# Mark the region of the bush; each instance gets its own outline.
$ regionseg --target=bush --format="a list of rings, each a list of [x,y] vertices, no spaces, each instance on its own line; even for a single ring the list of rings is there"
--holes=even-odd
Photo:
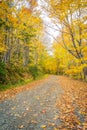
[[[5,64],[2,62],[0,62],[0,83],[5,83],[6,81],[6,75],[7,73]]]
[[[36,66],[30,66],[29,70],[31,74],[32,75],[34,80],[35,80],[38,75],[38,67]]]
[[[6,66],[7,72],[6,80],[7,78],[7,83],[12,84],[14,84],[18,82],[23,80],[24,69],[23,71],[22,67],[16,65],[9,63],[11,64],[7,64]]]
[[[40,77],[44,75],[43,68],[42,70],[40,66],[33,65],[29,67],[29,71],[31,74],[34,80],[38,77]]]

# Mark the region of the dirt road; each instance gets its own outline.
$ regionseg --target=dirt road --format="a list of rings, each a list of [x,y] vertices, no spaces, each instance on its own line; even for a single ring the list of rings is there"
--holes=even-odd
[[[58,114],[59,112],[57,108],[56,107],[56,102],[63,92],[62,88],[58,85],[58,77],[56,76],[51,76],[46,80],[44,80],[41,84],[36,86],[36,87],[29,90],[28,90],[21,92],[14,97],[10,99],[8,99],[0,103],[0,130],[21,130],[19,129],[28,130],[55,130],[58,125],[60,125],[60,121],[58,118]]]

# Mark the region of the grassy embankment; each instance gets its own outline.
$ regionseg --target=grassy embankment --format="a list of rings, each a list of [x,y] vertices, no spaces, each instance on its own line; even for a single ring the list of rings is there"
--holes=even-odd
[[[43,79],[49,76],[47,75],[49,74],[45,74],[41,76],[38,76],[35,80],[31,77],[32,78],[25,79],[22,81],[18,81],[17,83],[13,84],[6,84],[4,85],[5,84],[0,84],[0,91],[4,91],[8,89],[12,89],[15,88],[20,87],[27,84],[37,80]]]

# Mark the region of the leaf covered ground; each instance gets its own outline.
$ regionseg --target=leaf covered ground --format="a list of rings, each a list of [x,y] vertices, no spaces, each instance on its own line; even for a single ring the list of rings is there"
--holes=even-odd
[[[26,85],[16,88],[11,89],[1,92],[0,93],[0,101],[1,99],[0,108],[0,125],[1,129],[0,130],[13,130],[15,129],[20,130],[18,129],[28,130],[32,129],[33,130],[87,130],[87,105],[86,101],[87,97],[87,83],[80,81],[74,80],[70,78],[63,76],[54,76],[54,75],[41,80],[35,81]]]
[[[39,81],[36,83],[35,81],[33,86],[33,84],[32,83],[31,88],[27,89],[29,90],[25,89],[25,91],[21,91],[18,93],[13,97],[8,99],[9,100],[5,99],[4,101],[0,102],[0,130],[20,130],[18,129],[27,130],[56,130],[57,128],[60,124],[60,120],[58,119],[58,115],[59,111],[56,106],[56,100],[61,97],[62,93],[63,95],[63,91],[61,87],[60,85],[59,87],[58,80],[58,76],[52,75],[50,76],[39,83]],[[26,87],[28,88],[28,84]],[[33,87],[34,85],[36,87]]]
[[[58,100],[57,105],[58,109],[60,109],[60,113],[59,117],[61,121],[61,126],[57,128],[59,129],[57,130],[61,129],[64,130],[87,130],[87,83],[80,81],[74,80],[70,78],[64,76],[60,76],[59,75],[58,82],[62,87],[65,92],[64,93],[62,97]]]
[[[35,86],[39,85],[44,81],[48,79],[49,78],[43,77],[43,79],[40,79],[27,84],[23,85],[19,87],[14,87],[16,88],[12,87],[14,88],[10,87],[12,88],[5,90],[7,91],[0,91],[0,102],[6,100],[4,99],[8,99],[15,96],[17,94],[23,91],[29,90],[35,88]]]

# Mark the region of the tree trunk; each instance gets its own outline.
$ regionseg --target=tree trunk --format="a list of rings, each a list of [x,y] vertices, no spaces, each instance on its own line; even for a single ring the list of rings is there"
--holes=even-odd
[[[23,65],[26,66],[28,65],[29,61],[29,46],[24,46],[23,51]]]

